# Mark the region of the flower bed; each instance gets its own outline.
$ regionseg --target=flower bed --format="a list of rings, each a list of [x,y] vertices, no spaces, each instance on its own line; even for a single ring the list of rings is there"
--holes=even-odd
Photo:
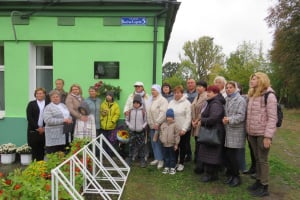
[[[68,158],[83,147],[90,140],[84,139],[75,139],[71,145],[70,151],[66,156],[63,152],[59,152],[47,155],[47,162],[43,161],[36,161],[31,163],[25,170],[17,169],[10,173],[4,178],[3,175],[0,171],[0,199],[8,200],[9,199],[19,200],[24,199],[37,199],[38,196],[40,200],[41,199],[51,199],[51,169],[55,168],[59,164]],[[60,192],[63,199],[72,199],[68,194],[62,187],[59,192]],[[81,187],[80,183],[82,183],[82,178],[79,172],[77,177],[76,175],[76,182],[79,182],[77,187]],[[70,172],[66,169],[65,174]]]

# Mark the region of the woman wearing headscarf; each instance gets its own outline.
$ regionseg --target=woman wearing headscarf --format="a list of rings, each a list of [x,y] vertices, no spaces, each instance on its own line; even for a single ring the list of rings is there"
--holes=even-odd
[[[151,143],[154,155],[154,160],[149,164],[152,165],[157,165],[158,170],[164,166],[162,149],[162,145],[158,137],[160,126],[165,120],[165,117],[168,106],[168,102],[161,94],[161,89],[160,85],[156,84],[153,84],[151,88],[151,93],[152,95],[149,100],[146,106],[147,116],[147,121],[150,128],[150,135]]]

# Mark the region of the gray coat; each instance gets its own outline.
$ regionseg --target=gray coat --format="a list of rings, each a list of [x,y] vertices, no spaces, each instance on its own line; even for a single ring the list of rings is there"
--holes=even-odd
[[[46,145],[47,147],[52,146],[61,145],[65,145],[66,143],[66,138],[64,133],[63,132],[63,128],[64,118],[63,114],[59,108],[55,105],[55,104],[51,103],[45,107],[43,115],[44,122],[46,123],[45,130],[45,135]],[[62,105],[66,110],[67,108],[63,103]]]
[[[245,146],[245,142],[246,132],[245,128],[246,120],[246,112],[247,104],[244,98],[238,93],[237,93],[233,96],[227,96],[226,99],[225,110],[225,114],[229,119],[229,123],[225,126],[226,132],[225,143],[224,147],[235,148],[244,148]]]

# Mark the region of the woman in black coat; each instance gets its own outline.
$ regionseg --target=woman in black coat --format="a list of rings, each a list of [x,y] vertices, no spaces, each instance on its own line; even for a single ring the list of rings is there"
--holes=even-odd
[[[44,130],[45,125],[43,119],[43,111],[45,107],[49,102],[48,100],[45,100],[46,94],[46,92],[44,88],[37,88],[35,91],[34,95],[36,99],[37,100],[30,101],[27,106],[26,111],[27,119],[28,123],[27,132],[27,140],[28,144],[32,149],[32,159],[37,161],[42,160],[44,159],[45,133],[45,128]]]
[[[218,180],[218,173],[219,167],[222,163],[222,159],[225,134],[225,129],[222,120],[225,114],[224,107],[225,101],[224,97],[220,93],[220,89],[216,86],[209,86],[207,89],[207,104],[203,111],[201,115],[201,125],[210,128],[217,128],[219,132],[219,135],[221,139],[221,144],[216,146],[212,146],[205,144],[200,144],[199,146],[198,159],[203,162],[204,166],[204,175],[202,178],[202,182],[208,182]]]

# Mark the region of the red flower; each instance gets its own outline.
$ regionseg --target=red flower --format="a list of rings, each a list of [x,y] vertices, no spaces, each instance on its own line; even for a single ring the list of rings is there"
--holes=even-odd
[[[15,190],[17,190],[21,188],[21,185],[20,184],[16,184],[14,187]]]
[[[11,185],[12,183],[12,181],[8,179],[5,181],[6,185]]]
[[[46,184],[45,187],[45,189],[47,192],[50,191],[51,187],[49,184]]]

